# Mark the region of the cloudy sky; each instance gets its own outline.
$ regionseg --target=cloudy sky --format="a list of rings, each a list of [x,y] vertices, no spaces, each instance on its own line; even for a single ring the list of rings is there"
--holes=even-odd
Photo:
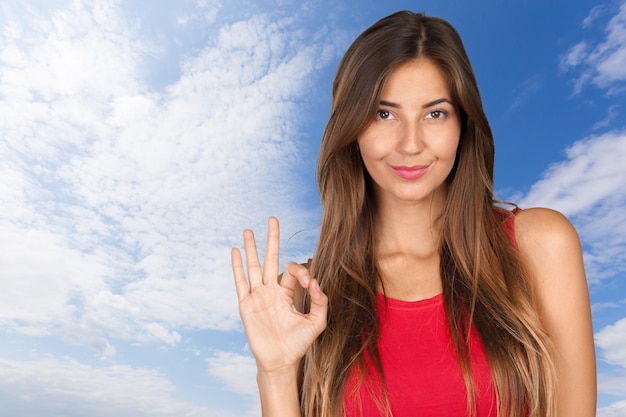
[[[424,2],[416,1],[148,0],[7,0],[0,3],[0,399],[0,417],[66,416],[70,417],[141,416],[221,417],[259,415],[254,363],[241,330],[229,261],[229,248],[241,245],[241,230],[250,226],[263,236],[268,215],[278,215],[282,226],[282,262],[305,259],[313,253],[320,213],[314,173],[320,137],[329,112],[332,77],[341,56],[353,38],[379,18],[404,8],[447,18],[460,31],[473,63],[497,145],[496,186],[499,196],[526,207],[540,205],[562,210],[578,228],[583,244],[593,307],[599,374],[599,417],[626,416],[626,47],[626,4],[625,0],[501,2],[497,0]]]

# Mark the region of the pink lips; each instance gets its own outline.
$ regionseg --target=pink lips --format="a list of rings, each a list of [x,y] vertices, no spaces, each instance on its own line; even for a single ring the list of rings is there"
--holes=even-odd
[[[429,167],[428,165],[424,166],[409,166],[411,167],[403,166],[393,166],[391,167],[396,174],[402,178],[410,180],[419,178],[424,175],[427,171]]]

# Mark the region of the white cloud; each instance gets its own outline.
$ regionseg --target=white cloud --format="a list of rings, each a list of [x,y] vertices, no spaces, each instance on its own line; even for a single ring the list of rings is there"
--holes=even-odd
[[[13,361],[0,358],[0,399],[2,403],[3,415],[18,415],[22,417],[32,417],[44,415],[91,416],[95,417],[116,416],[141,417],[139,416],[162,417],[180,416],[185,417],[226,417],[226,413],[172,399],[176,387],[161,374],[156,371],[117,365],[98,367],[89,366],[70,359],[59,359],[47,357],[31,361]]]
[[[21,228],[7,221],[0,221],[2,232],[0,236],[0,265],[0,280],[2,287],[0,294],[0,323],[5,326],[27,323],[51,326],[71,320],[78,308],[75,294],[91,294],[103,285],[101,279],[106,273],[107,269],[97,255],[82,253],[67,246],[68,242],[58,235],[33,228]]]
[[[222,2],[218,0],[197,0],[196,2],[198,9],[202,10],[204,18],[206,22],[211,24],[215,23],[216,18],[219,11],[222,7]]]
[[[608,363],[620,365],[626,369],[626,318],[623,318],[612,325],[606,326],[595,335],[596,343],[604,352],[603,357]]]
[[[589,45],[584,40],[571,47],[567,53],[562,57],[561,62],[561,66],[562,70],[567,70],[571,66],[575,66],[579,65],[584,62],[588,54]]]
[[[623,83],[626,79],[626,2],[622,2],[616,15],[611,18],[605,29],[606,37],[600,41],[592,43],[585,41],[578,43],[570,48],[568,52],[561,57],[561,70],[572,70],[576,71],[574,84],[576,93],[580,92],[586,84],[591,83],[599,87],[608,89],[610,93],[620,91],[623,87]],[[590,13],[583,23],[583,27],[588,27],[595,22],[603,10],[596,7]]]
[[[597,417],[623,417],[626,413],[626,401],[620,401],[606,407],[598,408],[597,413]]]
[[[304,195],[295,178],[300,160],[298,128],[306,116],[299,103],[314,80],[312,72],[326,65],[336,52],[327,28],[320,28],[323,38],[303,30],[295,17],[277,19],[268,15],[253,16],[248,20],[223,24],[203,47],[180,62],[181,77],[162,91],[151,90],[145,81],[146,63],[160,50],[142,36],[140,21],[129,22],[116,1],[76,2],[52,12],[32,12],[29,19],[8,21],[0,35],[0,117],[4,131],[0,145],[0,183],[2,188],[0,222],[4,234],[0,237],[1,323],[26,334],[61,334],[67,341],[96,347],[103,356],[115,354],[115,340],[179,344],[181,328],[235,329],[239,322],[231,275],[229,249],[240,244],[241,229],[254,226],[263,242],[265,220],[270,214],[280,216],[285,236],[312,225],[315,216],[300,203]],[[216,14],[220,3],[202,1],[201,11]]]
[[[620,105],[614,105],[608,108],[607,115],[603,119],[595,123],[591,129],[596,130],[610,127],[612,123],[616,120],[619,113]]]
[[[576,226],[587,249],[585,253],[586,268],[590,281],[598,283],[601,279],[621,273],[626,269],[626,214],[623,209],[626,204],[626,177],[624,173],[623,162],[626,158],[626,133],[616,131],[590,137],[576,142],[565,151],[567,159],[551,166],[519,202],[522,207],[542,206],[557,209],[569,217]]]
[[[612,373],[598,372],[598,393],[616,396],[622,398],[626,397],[626,370],[622,368],[612,369]]]
[[[265,220],[270,214],[279,216],[285,240],[297,230],[308,229],[317,222],[316,214],[304,207],[298,164],[302,161],[299,127],[307,118],[305,96],[315,81],[315,72],[337,56],[336,36],[326,27],[306,31],[295,13],[285,17],[248,14],[249,19],[226,22],[218,18],[220,2],[198,1],[198,10],[172,14],[172,26],[188,29],[201,19],[215,26],[206,30],[202,43],[182,52],[184,37],[162,44],[147,38],[144,24],[125,15],[122,1],[57,1],[49,10],[17,4],[0,5],[2,25],[0,36],[0,182],[0,286],[0,325],[10,334],[51,338],[29,341],[20,351],[66,348],[70,345],[88,346],[105,362],[128,360],[128,343],[158,343],[165,349],[180,344],[188,329],[237,330],[240,326],[230,267],[230,246],[240,245],[242,228],[254,227],[264,247]],[[89,366],[72,359],[45,358],[31,361],[0,360],[0,400],[6,413],[28,417],[37,415],[148,416],[226,416],[230,414],[177,400],[176,386],[158,371],[119,365]],[[259,415],[253,358],[220,351],[206,360],[208,385],[217,381],[248,400],[249,415]],[[146,66],[174,53],[166,48],[177,48],[179,75],[155,87],[147,81],[156,71]],[[315,245],[309,236],[288,243],[290,253],[307,253],[302,244]]]
[[[616,369],[611,370],[611,373],[599,372],[598,375],[598,393],[606,396],[610,398],[615,398],[622,399],[607,406],[599,407],[597,410],[597,417],[621,417],[626,415],[626,392],[626,369],[620,367]]]
[[[622,306],[626,305],[626,298],[621,300],[606,301],[600,302],[596,302],[592,303],[592,312],[595,312],[594,313],[609,309],[621,308]]]
[[[602,359],[609,364],[617,365],[619,368],[615,369],[610,373],[598,372],[598,392],[604,394],[615,396],[619,398],[624,398],[626,394],[626,317],[611,325],[605,327],[595,335],[596,345],[602,350]],[[598,417],[606,417],[623,416],[626,411],[626,401],[619,401],[606,407],[598,408],[597,413]]]
[[[591,9],[591,10],[588,15],[583,21],[582,23],[582,27],[586,28],[591,27],[595,20],[596,21],[605,11],[605,7],[603,6],[596,6]]]
[[[219,351],[206,360],[208,367],[208,373],[210,377],[214,378],[224,384],[227,389],[240,395],[248,401],[247,409],[250,416],[256,416],[261,415],[261,407],[258,395],[258,390],[256,380],[257,369],[255,361],[253,357],[248,355],[242,355],[230,352]]]
[[[568,215],[577,215],[590,209],[595,205],[612,196],[624,194],[626,189],[626,178],[623,174],[623,161],[626,156],[626,132],[610,132],[605,134],[594,136],[576,142],[565,150],[567,160],[551,165],[541,180],[535,183],[522,201],[523,205],[544,205],[557,208]]]
[[[242,355],[230,352],[225,352],[221,351],[206,360],[207,362],[209,375],[220,380],[232,391],[247,396],[256,396],[258,392],[256,381],[257,370],[255,361],[253,357],[248,355]]]
[[[536,74],[527,79],[517,88],[513,92],[516,96],[509,109],[514,110],[523,105],[531,97],[539,92],[542,88],[544,83],[543,78],[541,75]]]
[[[614,372],[610,374],[602,372],[598,372],[598,393],[603,394],[614,396],[617,396],[617,398],[624,398],[626,395],[626,374],[623,369],[620,369],[619,372]]]

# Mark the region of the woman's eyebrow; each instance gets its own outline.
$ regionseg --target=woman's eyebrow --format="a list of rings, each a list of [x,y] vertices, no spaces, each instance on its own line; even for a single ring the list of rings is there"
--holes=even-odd
[[[446,103],[453,104],[452,101],[446,98],[441,98],[434,100],[423,105],[422,108],[428,108],[444,102]],[[391,102],[384,100],[380,100],[380,105],[389,107],[394,108],[401,108],[401,105],[393,102]]]
[[[425,108],[431,107],[441,103],[446,103],[453,104],[450,99],[444,98],[439,98],[441,99],[434,100],[423,105],[422,107]]]
[[[400,105],[396,103],[390,102],[383,100],[381,100],[380,103],[380,105],[394,108],[398,108],[402,107]]]

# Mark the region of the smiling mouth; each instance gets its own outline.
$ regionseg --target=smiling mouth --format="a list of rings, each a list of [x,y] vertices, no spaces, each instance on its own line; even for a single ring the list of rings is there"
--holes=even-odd
[[[416,179],[422,176],[428,171],[429,167],[428,165],[424,166],[392,166],[393,171],[399,176],[404,179]]]

